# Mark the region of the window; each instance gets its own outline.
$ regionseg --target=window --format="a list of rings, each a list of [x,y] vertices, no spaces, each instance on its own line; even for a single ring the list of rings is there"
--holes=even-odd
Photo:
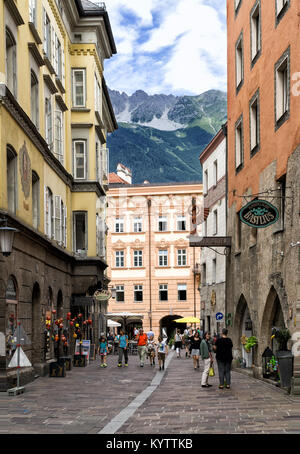
[[[250,103],[250,148],[251,156],[252,156],[257,152],[259,148],[260,136],[259,113],[259,92],[257,92],[251,100]]]
[[[289,104],[290,100],[289,93],[290,86],[289,77],[289,48],[275,65],[275,106],[276,128],[279,128],[282,124],[289,116]]]
[[[36,230],[39,226],[40,220],[40,181],[38,176],[36,172],[32,171],[32,210],[33,222],[33,226]]]
[[[102,217],[105,217],[105,214],[103,212],[102,215],[96,212],[96,241],[97,255],[101,257],[105,257],[106,253],[106,244],[105,240],[106,230],[106,226],[105,219]]]
[[[242,85],[244,76],[243,75],[243,65],[244,67],[243,58],[243,35],[242,33],[236,45],[236,82],[237,92],[238,92]]]
[[[45,99],[45,135],[46,141],[50,149],[51,151],[53,147],[52,120],[52,106],[51,97]]]
[[[7,200],[8,210],[12,213],[16,214],[17,204],[17,154],[12,148],[8,146],[7,149]]]
[[[67,247],[67,206],[64,206],[62,201],[62,216],[61,214],[62,222],[62,245],[65,247]]]
[[[8,88],[15,97],[17,97],[17,58],[16,54],[17,50],[16,42],[13,35],[7,27],[6,30],[6,84]]]
[[[116,301],[119,302],[124,302],[125,300],[125,298],[124,285],[117,285],[116,288]]]
[[[101,111],[101,88],[97,77],[95,73],[95,110],[100,113]]]
[[[177,230],[181,231],[185,231],[186,229],[186,217],[182,215],[181,216],[177,216]]]
[[[280,223],[278,223],[278,225],[280,224],[280,228],[282,231],[285,227],[285,211],[286,193],[286,175],[285,175],[278,180],[278,187],[279,191],[278,192],[278,196],[280,196],[279,203],[279,212],[280,218],[279,216]]]
[[[166,284],[160,284],[159,287],[159,301],[167,301],[168,299],[168,285]]]
[[[162,216],[159,216],[158,225],[158,231],[167,231],[167,218]]]
[[[141,285],[134,285],[134,301],[137,302],[142,302],[143,300],[143,286]]]
[[[260,6],[260,0],[258,0],[256,4],[254,6],[251,12],[251,61],[253,66],[260,54],[261,48],[261,29]]]
[[[205,170],[204,175],[204,193],[207,194],[208,190],[208,170]]]
[[[241,5],[242,0],[234,0],[235,11],[237,15],[237,13]]]
[[[38,130],[39,127],[39,94],[38,79],[34,71],[31,71],[31,119]]]
[[[236,172],[238,172],[243,166],[243,120],[242,115],[239,120],[237,122],[235,128],[235,160]]]
[[[142,267],[143,265],[143,251],[139,250],[135,250],[137,251],[134,251],[134,267]]]
[[[72,73],[73,95],[73,106],[76,107],[85,107],[86,103],[86,70],[84,69],[72,69]]]
[[[124,250],[118,250],[120,251],[116,251],[115,256],[116,261],[115,264],[117,268],[121,268],[124,267]]]
[[[218,232],[218,210],[214,210],[213,215],[213,229],[214,229],[213,231],[215,236]]]
[[[134,231],[135,233],[142,232],[142,218],[135,218],[134,221],[133,225],[134,229]]]
[[[88,247],[87,246],[87,235],[88,231],[87,226],[87,213],[85,212],[75,212],[73,213],[74,217],[74,252],[79,254],[86,255]]]
[[[52,44],[51,39],[52,38],[51,33],[51,25],[50,20],[47,14],[45,9],[43,9],[43,13],[44,33],[44,40],[43,47],[45,55],[48,59],[50,61],[51,61],[52,55],[51,48]]]
[[[178,284],[178,301],[186,301],[187,299],[187,285],[185,284]]]
[[[201,280],[202,285],[206,285],[207,274],[206,271],[206,263],[203,263],[202,266],[202,273]]]
[[[62,234],[63,218],[62,201],[60,196],[55,196],[54,199],[54,239],[61,244],[63,239]]]
[[[55,133],[54,142],[54,152],[55,156],[61,163],[62,165],[64,162],[64,143],[63,126],[64,128],[63,119],[63,112],[56,106],[54,122]]]
[[[36,4],[36,0],[30,0],[29,3],[29,22],[33,23],[36,27],[37,20],[36,22],[37,17]]]
[[[115,233],[123,233],[124,231],[124,219],[122,218],[116,218],[115,221]]]
[[[54,233],[53,224],[53,216],[54,212],[53,201],[53,195],[51,190],[49,187],[45,187],[45,192],[44,201],[45,205],[44,214],[45,218],[44,227],[45,233],[50,239]]]
[[[216,259],[215,257],[212,261],[212,283],[216,283]]]
[[[61,81],[62,79],[62,46],[56,34],[55,36],[55,55],[54,68],[57,76]]]
[[[177,265],[180,266],[186,266],[187,264],[187,253],[186,249],[178,249],[177,258]]]
[[[77,140],[73,142],[74,150],[74,178],[77,179],[85,179],[86,177],[86,142],[82,140]]]
[[[217,184],[218,178],[218,165],[217,160],[215,160],[213,165],[214,167],[214,186],[218,185]]]
[[[159,250],[159,266],[168,266],[168,250]]]
[[[236,250],[239,251],[240,251],[241,247],[242,227],[242,222],[240,218],[240,213],[237,213],[236,216]]]
[[[277,25],[285,14],[289,7],[290,1],[291,0],[275,0],[276,4],[276,25]]]

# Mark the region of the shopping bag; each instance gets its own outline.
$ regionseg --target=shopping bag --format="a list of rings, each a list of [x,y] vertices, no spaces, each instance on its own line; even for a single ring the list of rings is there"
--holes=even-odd
[[[209,377],[214,377],[215,375],[214,369],[212,365],[209,369]]]

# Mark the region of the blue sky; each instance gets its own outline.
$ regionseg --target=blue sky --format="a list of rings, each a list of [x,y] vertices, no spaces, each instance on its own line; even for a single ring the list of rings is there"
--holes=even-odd
[[[226,0],[106,0],[106,4],[118,52],[115,56],[105,62],[105,76],[108,86],[112,89],[131,94],[139,88],[150,94],[161,93],[179,95],[196,95],[210,89],[218,89],[226,91]]]

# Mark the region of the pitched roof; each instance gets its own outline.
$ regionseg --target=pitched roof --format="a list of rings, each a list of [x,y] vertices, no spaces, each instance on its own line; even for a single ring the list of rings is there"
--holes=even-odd
[[[128,182],[124,180],[115,173],[109,173],[109,184],[121,183],[124,184],[129,184]]]

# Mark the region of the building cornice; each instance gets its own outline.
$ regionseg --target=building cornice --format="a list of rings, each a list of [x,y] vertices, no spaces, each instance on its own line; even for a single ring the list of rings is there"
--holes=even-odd
[[[199,157],[201,164],[201,166],[216,149],[222,142],[222,141],[226,139],[226,137],[224,133],[224,128],[226,127],[227,123],[226,123],[213,138],[209,144],[208,144]]]

